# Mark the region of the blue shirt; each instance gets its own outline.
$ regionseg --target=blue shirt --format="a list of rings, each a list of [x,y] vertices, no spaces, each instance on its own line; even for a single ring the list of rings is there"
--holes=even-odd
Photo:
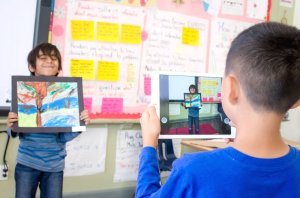
[[[68,132],[66,133],[19,133],[19,138],[20,142],[18,150],[17,159],[17,163],[42,171],[49,172],[58,172],[63,171],[65,163],[66,151],[66,142],[72,140],[80,134],[79,132]]]
[[[166,182],[161,187],[156,150],[151,147],[144,147],[140,155],[140,161],[136,193],[135,197],[176,197],[180,198],[184,197],[195,198],[199,197],[220,198],[238,198],[242,197],[257,198],[284,198],[282,197],[296,198],[300,198],[300,151],[291,146],[289,153],[282,157],[271,159],[256,158],[246,155],[231,147],[207,152],[199,152],[185,155],[173,163],[173,168]]]
[[[199,117],[199,112],[200,108],[196,107],[192,107],[188,108],[188,116],[195,117]]]

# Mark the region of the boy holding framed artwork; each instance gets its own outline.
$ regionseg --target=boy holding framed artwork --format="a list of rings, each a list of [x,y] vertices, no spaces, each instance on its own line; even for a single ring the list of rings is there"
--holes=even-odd
[[[199,117],[199,111],[201,108],[201,95],[200,93],[196,93],[196,86],[192,84],[189,87],[189,93],[184,93],[184,103],[182,103],[182,107],[183,105],[187,110],[188,108],[188,128],[189,134],[196,134],[200,134]]]
[[[17,156],[17,162],[15,170],[16,190],[16,198],[27,197],[35,198],[37,188],[39,185],[41,197],[48,198],[62,198],[63,180],[63,171],[65,163],[66,151],[66,142],[70,141],[79,135],[80,132],[47,132],[42,133],[36,132],[32,133],[28,132],[24,133],[15,133],[14,130],[13,124],[18,121],[18,114],[15,112],[9,112],[7,120],[7,130],[10,135],[14,137],[19,136],[20,143]],[[51,76],[53,77],[57,76],[62,69],[60,53],[56,46],[49,43],[42,43],[32,49],[27,58],[28,64],[28,68],[32,76],[47,77]],[[83,110],[80,115],[80,120],[83,120],[87,125],[90,121],[87,110]]]

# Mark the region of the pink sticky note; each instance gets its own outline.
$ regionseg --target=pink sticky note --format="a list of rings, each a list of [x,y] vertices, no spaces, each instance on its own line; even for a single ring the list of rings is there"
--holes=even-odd
[[[221,93],[220,92],[216,94],[218,95],[216,96],[221,97]]]
[[[102,102],[101,112],[116,113],[122,113],[123,111],[123,98],[104,98],[103,97]]]
[[[86,98],[82,99],[84,100],[84,109],[87,110],[89,111],[87,112],[92,112],[92,98]]]
[[[151,95],[151,78],[149,77],[145,77],[144,80],[144,91],[145,95]]]

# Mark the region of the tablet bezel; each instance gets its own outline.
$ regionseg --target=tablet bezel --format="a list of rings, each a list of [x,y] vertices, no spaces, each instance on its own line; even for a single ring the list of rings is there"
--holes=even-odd
[[[204,73],[184,73],[174,72],[158,71],[154,71],[152,72],[151,73],[151,103],[156,106],[156,110],[160,120],[161,125],[164,120],[162,119],[164,118],[160,118],[160,75],[177,76],[181,76],[202,77],[215,77],[222,78],[222,75],[218,74]],[[185,134],[181,135],[165,134],[161,134],[159,135],[159,139],[171,139],[175,138],[186,139],[216,139],[233,138],[235,137],[235,133],[236,129],[233,127],[231,127],[231,133],[229,134],[215,134],[211,135],[203,134],[204,135],[198,134]]]

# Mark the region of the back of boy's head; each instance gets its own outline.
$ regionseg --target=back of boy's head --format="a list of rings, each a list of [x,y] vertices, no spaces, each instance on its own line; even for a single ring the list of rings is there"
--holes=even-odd
[[[34,68],[36,68],[36,59],[39,57],[40,53],[40,52],[44,55],[50,56],[51,57],[53,56],[57,58],[58,60],[59,65],[58,69],[59,71],[62,70],[61,54],[60,53],[58,49],[55,45],[48,43],[41,43],[31,50],[27,58],[28,66],[30,65]],[[35,74],[34,72],[30,72],[32,76],[35,76]]]
[[[271,111],[280,114],[282,114],[289,110],[300,98],[300,30],[294,27],[274,22],[264,22],[253,26],[243,31],[234,39],[228,52],[225,71],[225,76],[231,73],[236,76],[252,107],[257,111]]]

